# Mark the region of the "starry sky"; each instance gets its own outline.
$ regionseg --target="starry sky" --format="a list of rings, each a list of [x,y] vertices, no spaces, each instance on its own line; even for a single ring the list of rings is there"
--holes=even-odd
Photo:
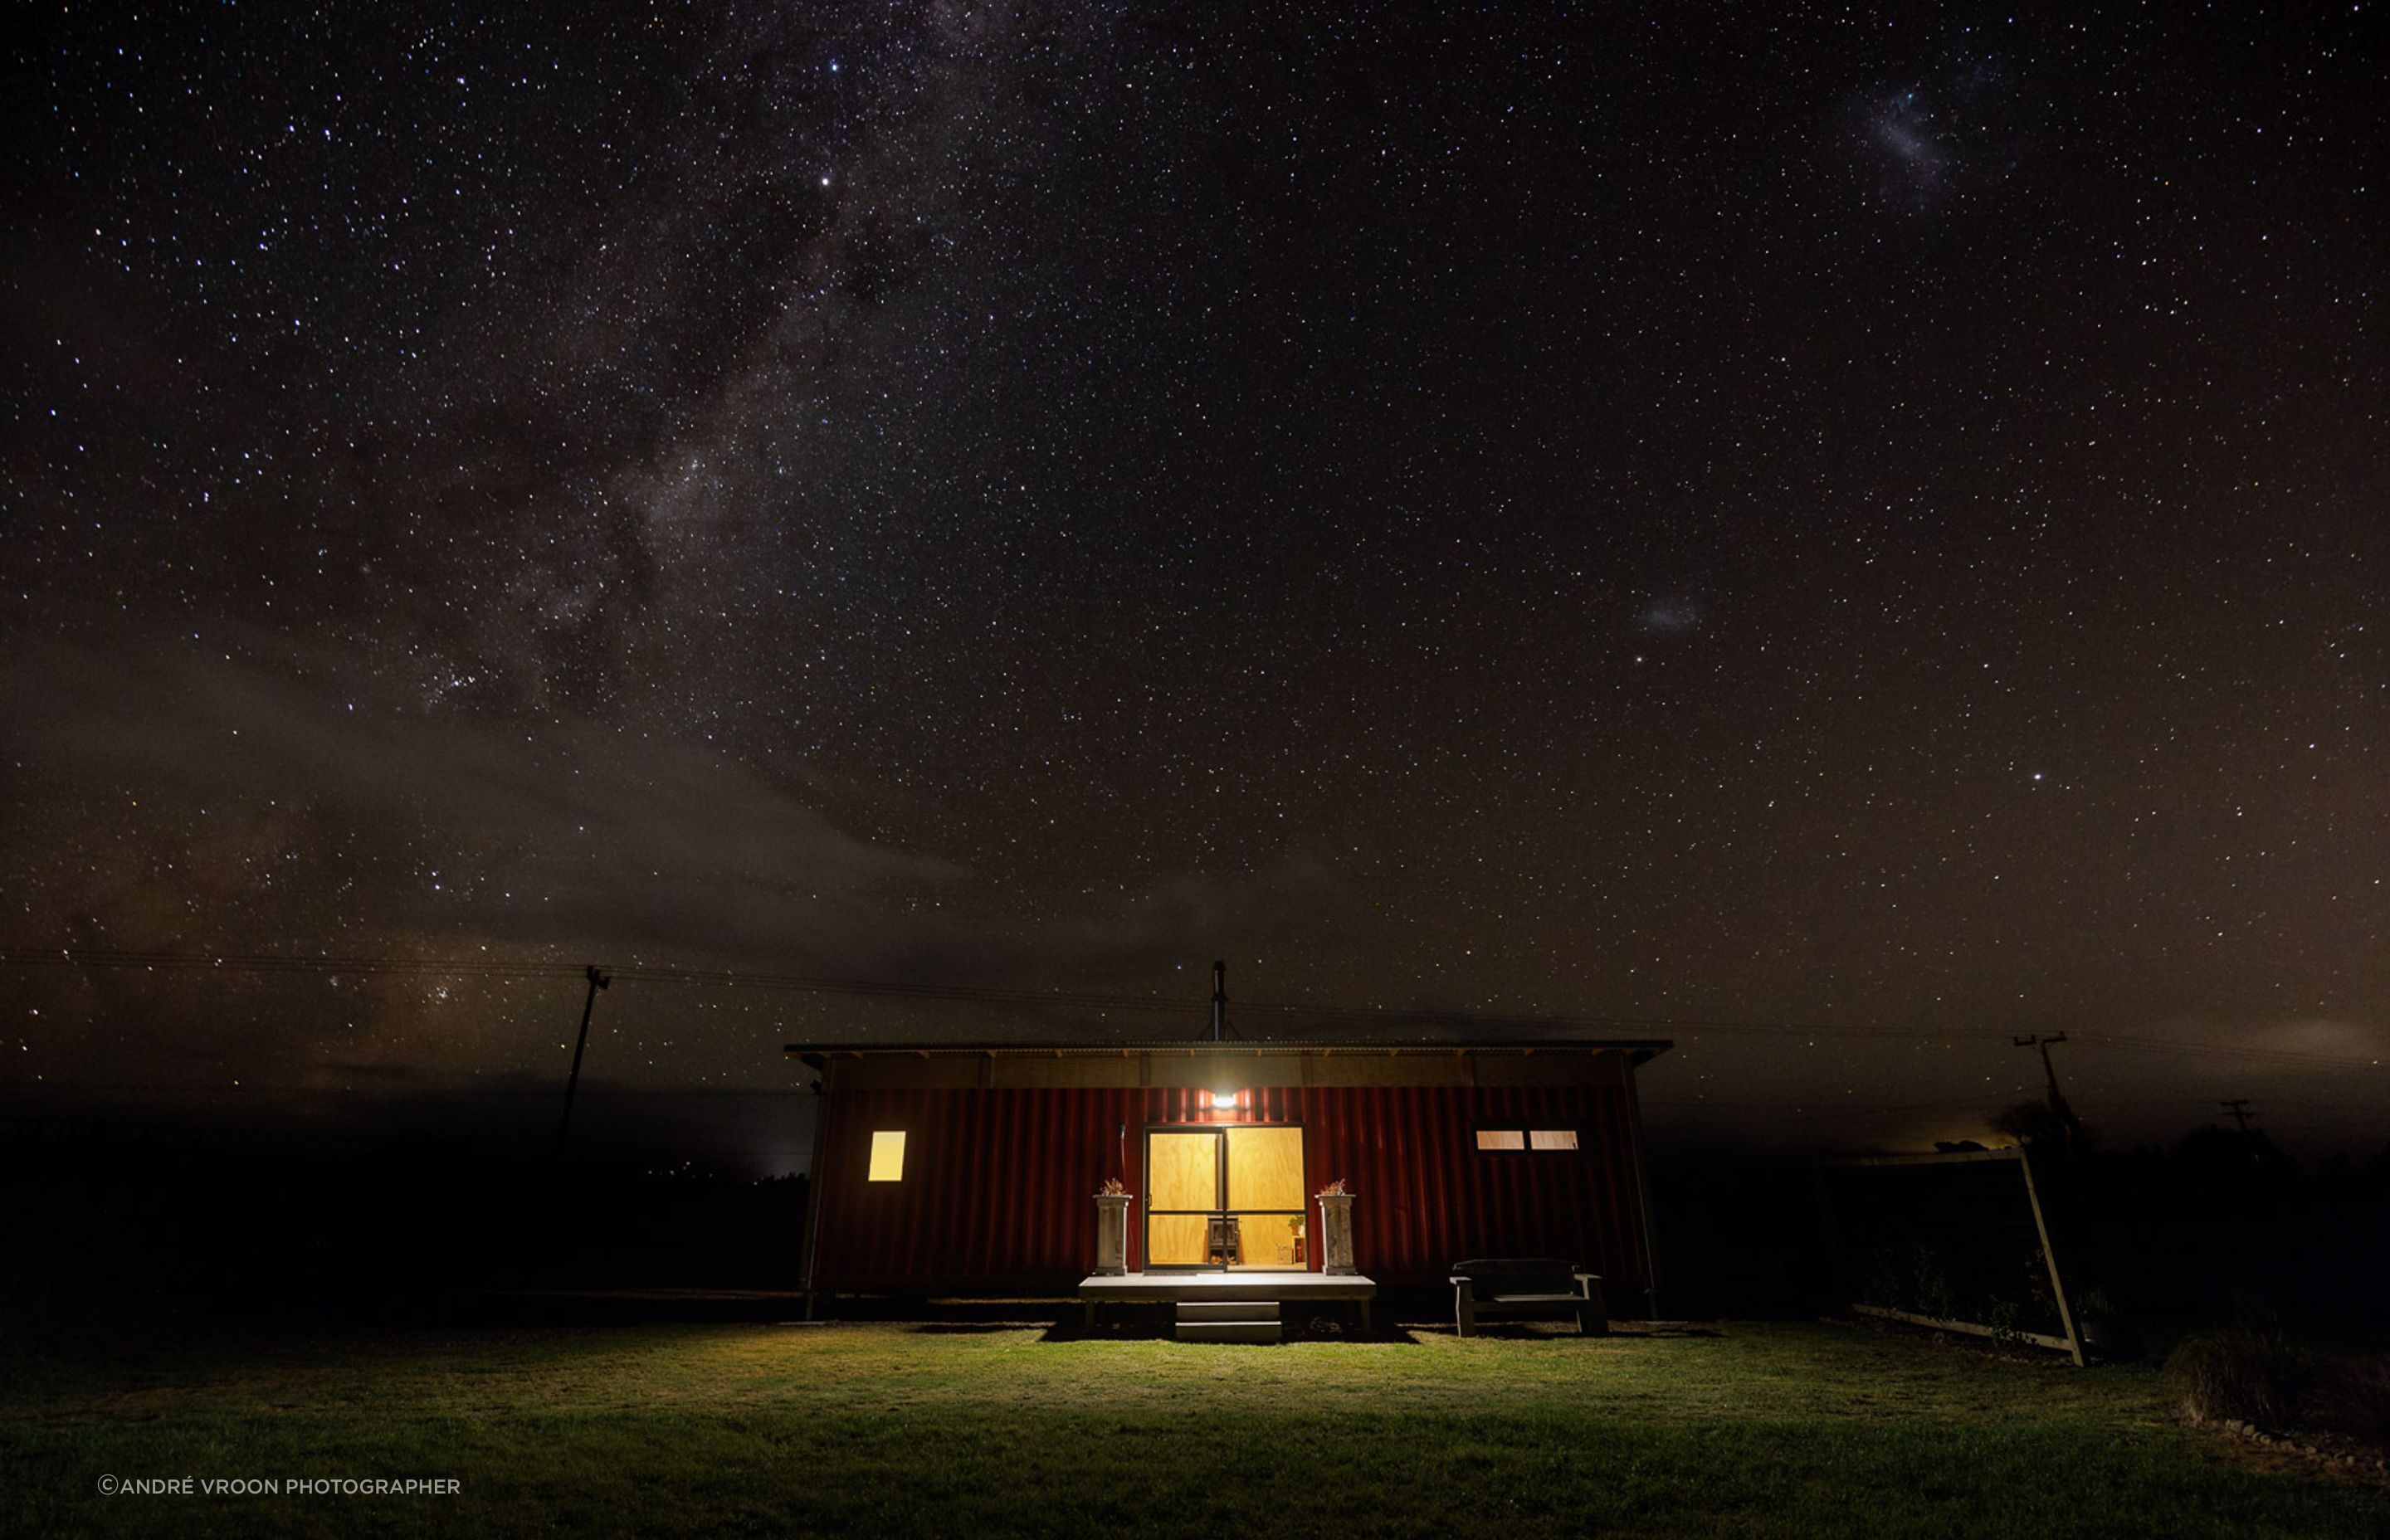
[[[2053,1032],[2077,1109],[2119,1137],[2172,1137],[2242,1095],[2293,1151],[2378,1148],[2390,1123],[2390,866],[2385,153],[2367,6],[1493,6],[733,4],[62,7],[12,28],[0,306],[6,328],[0,688],[2,1095],[316,1108],[425,1093],[557,1094],[589,963],[1086,995],[1074,1006],[778,991],[626,976],[600,1000],[589,1084],[624,1097],[785,1091],[791,1037],[1192,1034],[1219,956],[1239,1001],[1649,1023],[1681,1045],[1643,1076],[1654,1123],[1776,1143],[1965,1136],[2042,1082],[2013,1033]],[[318,971],[35,965],[74,952],[364,959]]]

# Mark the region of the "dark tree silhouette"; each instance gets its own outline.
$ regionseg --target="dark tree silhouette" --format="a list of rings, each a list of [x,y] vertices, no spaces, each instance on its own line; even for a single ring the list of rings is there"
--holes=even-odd
[[[2015,1104],[1990,1118],[1990,1125],[1994,1131],[2028,1148],[2065,1148],[2069,1135],[2064,1118],[2044,1101],[2028,1101]],[[2087,1149],[2091,1141],[2090,1130],[2077,1126],[2075,1138]]]

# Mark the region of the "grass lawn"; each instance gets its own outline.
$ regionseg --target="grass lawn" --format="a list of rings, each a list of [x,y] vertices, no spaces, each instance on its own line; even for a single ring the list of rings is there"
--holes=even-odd
[[[27,1534],[454,1534],[1325,1535],[2390,1535],[2390,1502],[2379,1487],[2255,1467],[2220,1440],[2177,1425],[2154,1370],[2011,1362],[1958,1344],[1832,1326],[1722,1326],[1712,1335],[1455,1337],[1425,1328],[1400,1341],[1214,1347],[1130,1337],[1048,1340],[1042,1326],[842,1324],[813,1328],[687,1326],[597,1329],[316,1331],[148,1351],[6,1360],[0,1402],[0,1528]],[[100,1476],[456,1478],[456,1495],[100,1495]]]

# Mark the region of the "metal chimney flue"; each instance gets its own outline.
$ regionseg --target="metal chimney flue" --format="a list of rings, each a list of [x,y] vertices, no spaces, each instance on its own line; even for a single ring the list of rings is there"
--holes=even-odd
[[[1225,1019],[1227,1001],[1225,991],[1225,960],[1215,960],[1214,967],[1214,990],[1212,999],[1211,1040],[1216,1043],[1225,1041]]]

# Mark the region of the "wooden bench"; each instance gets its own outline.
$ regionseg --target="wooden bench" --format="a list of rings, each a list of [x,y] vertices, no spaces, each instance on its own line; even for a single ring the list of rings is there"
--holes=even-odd
[[[1458,1336],[1471,1337],[1481,1315],[1574,1315],[1582,1333],[1607,1334],[1607,1315],[1599,1276],[1577,1271],[1574,1264],[1561,1259],[1473,1259],[1453,1264],[1449,1280],[1455,1286]]]

